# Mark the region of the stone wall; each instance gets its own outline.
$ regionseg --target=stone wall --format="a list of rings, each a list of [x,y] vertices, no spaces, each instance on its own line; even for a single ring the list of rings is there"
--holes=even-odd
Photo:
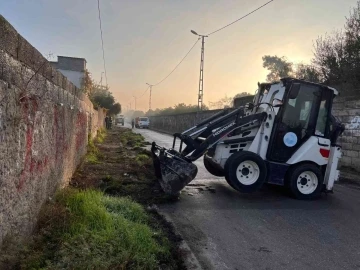
[[[341,122],[345,124],[345,130],[343,134],[340,138],[339,143],[342,147],[343,152],[343,156],[341,160],[341,165],[354,169],[360,172],[360,96],[349,96],[347,97],[338,97],[334,100],[333,111],[334,116],[338,117]]]
[[[346,129],[339,141],[343,149],[343,157],[341,160],[341,165],[347,167],[354,169],[360,172],[360,97],[350,96],[352,97],[337,97],[334,101],[333,110],[333,114],[341,120],[345,125]],[[191,113],[163,116],[156,116],[150,117],[150,128],[156,130],[166,133],[172,134],[176,132],[181,132],[191,127],[196,123],[218,112],[220,110],[213,110],[209,111],[203,111],[198,114],[198,121],[197,118],[197,113]]]
[[[7,22],[4,18],[0,16],[0,245],[6,236],[25,235],[31,232],[40,209],[45,200],[52,196],[57,187],[67,185],[74,171],[86,152],[88,138],[96,135],[98,129],[103,126],[104,114],[102,110],[96,111],[88,98],[59,72]]]

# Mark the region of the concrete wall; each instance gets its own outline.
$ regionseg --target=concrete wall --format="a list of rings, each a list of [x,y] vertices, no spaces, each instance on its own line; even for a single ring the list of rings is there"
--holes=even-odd
[[[50,61],[50,64],[58,70],[71,82],[78,88],[82,87],[83,80],[85,76],[86,64],[86,60],[83,58],[68,57],[62,56],[58,56],[58,60],[59,61],[55,62]]]
[[[360,172],[360,97],[349,96],[351,97],[337,97],[334,101],[333,110],[333,114],[341,120],[345,125],[346,129],[339,141],[343,148],[343,157],[341,160],[341,165],[347,167],[354,169]],[[191,113],[163,116],[156,116],[150,117],[150,128],[159,131],[172,134],[176,132],[181,132],[191,127],[196,123],[218,112],[220,110],[214,110],[212,111],[206,111],[199,113],[199,120],[196,121],[197,113]]]
[[[203,111],[199,113],[196,112],[173,115],[163,116],[153,116],[149,117],[150,121],[150,127],[151,129],[166,133],[170,133],[172,134],[177,132],[181,132],[193,126],[197,123],[207,118],[220,111],[221,110],[210,110],[208,111]]]
[[[81,88],[83,80],[85,76],[85,73],[83,72],[76,71],[70,70],[66,70],[58,69],[64,76],[78,88]]]
[[[86,60],[83,58],[79,58],[63,56],[58,56],[57,68],[59,69],[66,70],[70,70],[82,72],[85,72],[86,68]]]
[[[22,236],[30,233],[34,225],[41,206],[45,200],[52,196],[57,187],[66,185],[85,153],[89,136],[94,137],[99,127],[103,126],[104,112],[94,110],[91,102],[81,91],[72,84],[59,72],[7,22],[4,18],[0,16],[0,183],[0,245],[7,236],[18,235]]]

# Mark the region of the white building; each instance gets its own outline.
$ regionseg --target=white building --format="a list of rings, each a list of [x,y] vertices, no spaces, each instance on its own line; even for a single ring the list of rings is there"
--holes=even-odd
[[[56,62],[50,62],[50,63],[73,83],[76,87],[81,88],[85,74],[86,66],[86,60],[83,58],[68,57],[62,56],[58,56],[58,61]]]

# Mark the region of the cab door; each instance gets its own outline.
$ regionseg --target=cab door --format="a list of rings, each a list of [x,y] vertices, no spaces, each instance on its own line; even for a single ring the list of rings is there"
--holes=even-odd
[[[297,83],[293,82],[278,113],[275,120],[275,123],[270,140],[270,146],[267,155],[267,159],[270,161],[285,163],[308,138],[314,134],[322,95],[322,87],[318,85],[305,83]]]

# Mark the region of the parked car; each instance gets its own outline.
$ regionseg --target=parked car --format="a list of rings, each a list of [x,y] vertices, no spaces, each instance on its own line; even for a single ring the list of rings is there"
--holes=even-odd
[[[149,128],[149,123],[150,125],[149,118],[147,117],[139,117],[138,119],[137,117],[136,125],[137,123],[137,128]]]

